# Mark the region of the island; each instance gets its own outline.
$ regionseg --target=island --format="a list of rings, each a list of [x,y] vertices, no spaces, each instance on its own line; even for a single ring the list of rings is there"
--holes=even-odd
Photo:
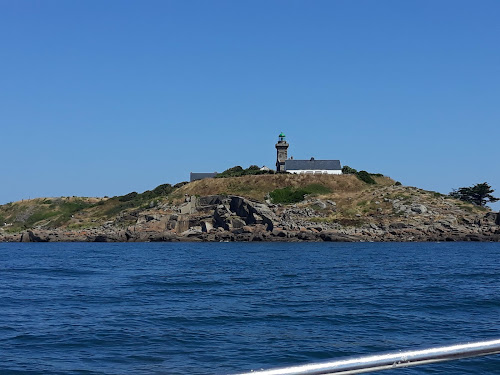
[[[237,167],[211,178],[206,178],[174,185],[164,184],[142,193],[133,192],[122,196],[97,198],[81,197],[39,198],[0,205],[0,241],[33,242],[76,241],[99,242],[170,241],[416,241],[500,241],[500,215],[485,207],[460,200],[453,196],[403,185],[386,176],[359,172],[338,174],[308,174],[276,173],[253,166],[245,170]]]

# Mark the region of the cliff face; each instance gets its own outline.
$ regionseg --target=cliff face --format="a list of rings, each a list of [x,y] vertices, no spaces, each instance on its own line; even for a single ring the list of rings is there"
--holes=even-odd
[[[234,178],[201,180],[182,186],[168,194],[149,201],[138,201],[131,205],[130,195],[103,200],[79,201],[82,208],[68,215],[66,203],[66,215],[61,219],[61,208],[41,214],[38,205],[47,205],[47,200],[10,204],[11,215],[6,220],[23,219],[31,225],[16,231],[7,225],[0,230],[0,240],[9,241],[242,241],[500,241],[500,215],[440,194],[412,187],[396,186],[390,178],[376,177],[377,185],[369,185],[351,175],[337,176],[264,175]],[[269,199],[269,192],[288,186],[297,189],[314,186],[321,192],[305,195],[303,200],[294,204],[273,204]],[[7,211],[3,206],[0,213],[5,219]],[[12,205],[19,206],[17,211],[12,209]]]

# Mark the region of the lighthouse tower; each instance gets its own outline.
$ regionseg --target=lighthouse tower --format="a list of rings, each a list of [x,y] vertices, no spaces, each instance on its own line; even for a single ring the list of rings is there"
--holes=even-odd
[[[287,159],[287,150],[289,146],[285,139],[287,137],[285,136],[282,131],[279,135],[279,139],[275,146],[277,150],[277,154],[276,169],[277,172],[284,172],[285,170],[285,162]]]

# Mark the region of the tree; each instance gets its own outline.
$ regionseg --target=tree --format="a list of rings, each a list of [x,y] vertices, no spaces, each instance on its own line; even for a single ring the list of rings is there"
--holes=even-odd
[[[449,195],[452,197],[481,206],[485,206],[487,202],[493,203],[499,201],[500,199],[495,197],[491,195],[494,191],[488,183],[484,182],[484,183],[477,184],[471,187],[464,187],[457,189],[459,190],[454,189]]]

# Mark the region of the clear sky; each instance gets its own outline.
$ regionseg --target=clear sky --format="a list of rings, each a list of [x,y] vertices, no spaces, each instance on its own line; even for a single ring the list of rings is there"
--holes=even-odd
[[[175,183],[189,179],[189,172],[222,171],[233,166],[266,165],[274,168],[276,136],[283,130],[290,144],[289,154],[295,158],[340,159],[343,165],[385,174],[405,184],[447,193],[456,188],[486,181],[500,194],[499,138],[500,129],[500,0],[473,0],[366,0],[295,1],[291,0],[110,1],[0,0],[0,117],[1,163],[0,203],[42,196],[110,196],[150,189],[162,183]]]

